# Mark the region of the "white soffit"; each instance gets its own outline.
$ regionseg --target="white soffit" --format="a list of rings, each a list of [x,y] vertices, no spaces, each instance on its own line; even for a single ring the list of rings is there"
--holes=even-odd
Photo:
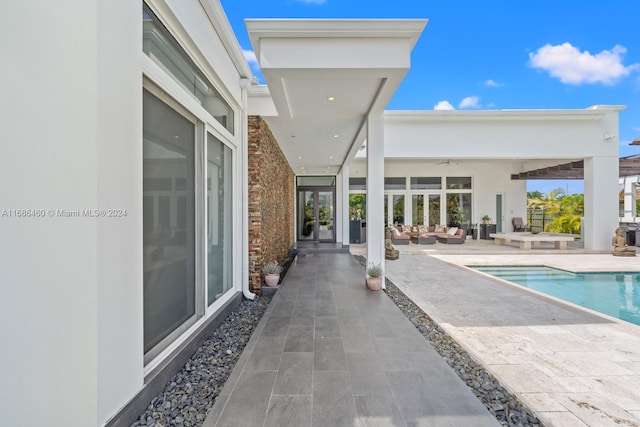
[[[250,19],[245,21],[255,53],[268,86],[277,115],[262,114],[296,174],[337,174],[343,164],[350,161],[351,148],[362,144],[363,134],[360,130],[368,112],[382,112],[409,69],[411,51],[426,24],[427,20],[322,20],[308,19],[296,20]]]

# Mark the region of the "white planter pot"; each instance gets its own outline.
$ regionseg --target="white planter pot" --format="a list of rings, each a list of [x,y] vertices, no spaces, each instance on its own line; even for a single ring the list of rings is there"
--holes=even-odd
[[[273,287],[277,286],[279,281],[280,275],[278,274],[266,274],[265,277],[265,282],[267,286]]]
[[[382,287],[382,278],[380,277],[370,277],[366,279],[368,289],[373,291],[377,291],[381,289]]]

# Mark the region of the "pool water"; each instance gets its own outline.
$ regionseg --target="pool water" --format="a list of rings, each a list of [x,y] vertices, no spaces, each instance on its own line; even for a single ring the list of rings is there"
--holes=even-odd
[[[615,273],[611,272],[585,273],[574,273],[543,266],[470,266],[474,269],[537,291],[640,326],[640,273]]]

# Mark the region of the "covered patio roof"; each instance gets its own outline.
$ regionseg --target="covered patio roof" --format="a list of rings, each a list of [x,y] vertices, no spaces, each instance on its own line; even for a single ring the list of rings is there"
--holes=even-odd
[[[427,19],[247,19],[246,24],[254,50],[268,86],[253,87],[249,95],[249,114],[260,115],[265,119],[293,170],[298,175],[338,174],[355,156],[366,137],[363,128],[367,115],[373,112],[382,112],[400,84],[410,67],[411,52],[427,23]]]
[[[564,179],[584,179],[584,160],[579,160],[552,166],[518,173],[510,175],[512,180],[541,180]],[[619,158],[619,177],[640,175],[640,154]]]

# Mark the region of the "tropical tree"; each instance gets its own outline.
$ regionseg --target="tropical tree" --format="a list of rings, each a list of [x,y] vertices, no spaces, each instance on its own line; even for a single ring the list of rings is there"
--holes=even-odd
[[[540,197],[532,197],[528,198],[527,206],[528,208],[550,210],[554,209],[558,207],[559,198],[566,193],[562,188],[558,188],[553,190],[547,194],[538,192],[540,191],[531,192],[532,195],[536,195]]]
[[[573,194],[571,195],[565,195],[559,198],[557,206],[550,212],[556,216],[553,221],[545,226],[546,231],[575,234],[579,234],[581,229],[581,219],[584,214],[584,194]]]
[[[553,217],[552,221],[544,225],[544,231],[563,233],[580,234],[581,220],[584,214],[584,194],[577,194],[567,195],[562,188],[558,188],[547,194],[536,192],[527,193],[529,195],[538,197],[528,197],[527,207],[530,209],[540,209],[544,211],[544,214]]]
[[[545,194],[537,190],[534,191],[528,192],[527,193],[527,199],[543,199],[545,196]]]

